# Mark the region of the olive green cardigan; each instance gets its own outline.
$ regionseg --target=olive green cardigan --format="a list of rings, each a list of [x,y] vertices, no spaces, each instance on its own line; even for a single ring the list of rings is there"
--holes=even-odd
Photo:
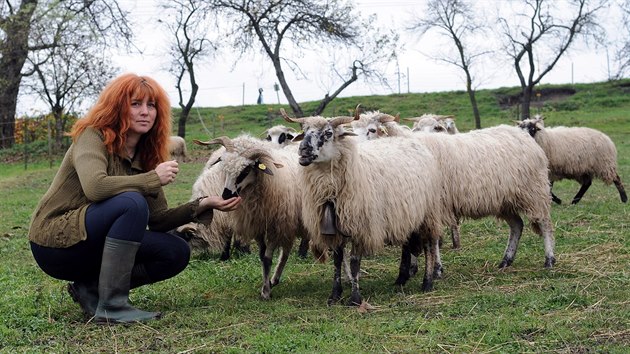
[[[166,232],[196,219],[199,200],[194,200],[174,208],[169,208],[158,176],[154,170],[143,172],[139,162],[108,153],[101,132],[88,127],[69,148],[51,185],[40,201],[32,217],[29,232],[29,240],[41,246],[57,248],[66,248],[86,239],[85,215],[89,204],[105,200],[123,192],[137,191],[146,197],[150,213],[148,225],[150,230]],[[211,220],[212,210],[203,213],[204,220]]]

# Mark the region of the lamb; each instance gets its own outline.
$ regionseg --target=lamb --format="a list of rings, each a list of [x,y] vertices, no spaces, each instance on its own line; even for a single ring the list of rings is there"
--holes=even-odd
[[[538,115],[533,118],[523,120],[517,124],[522,129],[527,131],[542,148],[549,159],[550,179],[551,183],[564,179],[573,179],[582,185],[572,200],[572,204],[577,204],[589,188],[594,178],[599,178],[607,185],[614,184],[618,191],[622,202],[627,203],[627,196],[622,182],[617,171],[617,153],[615,145],[609,137],[603,133],[594,129],[582,127],[565,127],[561,126],[550,128],[544,126],[544,118]],[[552,194],[553,201],[560,205],[562,200]]]
[[[353,117],[337,117],[329,119],[322,117],[291,118],[281,111],[286,120],[301,124],[303,132],[295,139],[302,139],[298,150],[300,169],[299,179],[296,183],[302,190],[302,218],[311,240],[311,247],[314,254],[322,254],[332,248],[335,268],[332,291],[328,301],[329,305],[338,302],[342,295],[341,274],[345,244],[351,242],[350,263],[352,290],[348,305],[358,305],[362,303],[358,280],[362,256],[376,253],[386,245],[401,245],[404,253],[418,255],[421,247],[425,252],[425,271],[422,287],[423,292],[433,288],[433,245],[439,238],[439,230],[442,224],[439,191],[434,187],[438,182],[439,175],[436,162],[431,153],[416,140],[403,138],[392,141],[380,139],[361,144],[348,136],[357,134],[345,130],[342,125],[359,119],[358,114]],[[408,273],[407,264],[401,264],[400,273]]]
[[[297,178],[297,160],[291,150],[279,149],[276,144],[260,140],[245,134],[233,139],[222,137],[206,142],[194,141],[201,145],[220,144],[224,146],[225,150],[221,157],[221,168],[225,176],[222,198],[227,199],[239,194],[243,199],[239,208],[231,213],[233,220],[232,224],[236,233],[246,241],[256,240],[258,245],[263,277],[263,283],[260,294],[263,300],[270,300],[272,287],[278,284],[287,261],[296,236],[305,234],[301,219],[301,195],[297,186],[294,182]],[[273,254],[277,248],[281,248],[274,274],[270,277]]]
[[[179,136],[170,136],[169,143],[169,150],[171,157],[179,162],[186,162],[188,159],[187,149],[185,139]]]
[[[293,138],[297,135],[297,131],[293,128],[282,125],[276,125],[266,130],[264,134],[266,137],[265,139],[268,141],[273,142],[281,146],[285,146],[291,143]]]
[[[510,227],[510,236],[504,257],[499,266],[503,268],[512,265],[524,223],[519,214],[527,216],[535,232],[542,236],[545,244],[545,267],[550,268],[555,263],[553,233],[550,215],[550,187],[547,175],[547,159],[543,150],[517,127],[501,126],[473,131],[468,133],[451,135],[447,134],[413,133],[434,155],[438,161],[441,174],[441,188],[444,201],[453,218],[449,222],[453,235],[454,246],[459,246],[459,233],[456,226],[462,217],[480,218],[487,216],[495,216],[506,221]],[[388,136],[408,136],[405,130],[400,130],[390,126],[387,130]],[[436,268],[440,272],[439,250],[436,250]]]

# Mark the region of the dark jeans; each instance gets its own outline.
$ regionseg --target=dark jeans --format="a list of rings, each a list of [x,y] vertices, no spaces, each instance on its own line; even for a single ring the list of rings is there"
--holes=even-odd
[[[185,269],[190,259],[190,248],[186,241],[179,237],[168,233],[150,231],[146,230],[149,212],[146,200],[139,192],[124,192],[109,199],[90,205],[86,214],[87,239],[67,248],[53,248],[40,246],[31,242],[31,249],[37,263],[43,271],[54,278],[72,281],[83,281],[98,280],[105,237],[114,238],[141,243],[135,259],[135,265],[143,265],[152,283],[173,277]]]

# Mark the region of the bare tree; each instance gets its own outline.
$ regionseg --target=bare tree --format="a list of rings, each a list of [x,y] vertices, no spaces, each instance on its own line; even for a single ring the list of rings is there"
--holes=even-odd
[[[178,135],[185,138],[186,123],[190,112],[194,104],[199,87],[196,80],[194,65],[217,49],[207,37],[207,10],[200,1],[192,0],[168,0],[163,6],[174,19],[167,21],[161,21],[173,36],[169,49],[169,54],[171,61],[169,70],[176,78],[176,86],[178,93],[178,103],[181,108],[180,116],[178,122]],[[188,98],[184,100],[184,93],[189,90],[183,86],[187,82],[190,86]]]
[[[477,58],[491,52],[483,49],[483,45],[470,45],[469,39],[478,32],[484,32],[484,25],[478,21],[475,13],[467,0],[430,0],[427,4],[427,10],[422,17],[417,17],[408,29],[412,31],[416,31],[422,36],[432,29],[437,31],[451,40],[456,49],[456,53],[441,54],[435,58],[462,69],[466,80],[466,88],[472,108],[476,129],[481,128],[480,116],[473,86],[472,66]]]
[[[120,9],[116,0],[66,0],[62,1],[54,0],[4,0],[0,8],[0,70],[0,148],[7,148],[14,145],[14,130],[17,101],[23,76],[35,73],[31,68],[24,68],[29,54],[38,51],[49,50],[60,45],[60,37],[57,31],[66,27],[44,28],[41,24],[46,23],[55,18],[67,19],[64,14],[71,16],[86,16],[89,20],[91,30],[96,34],[100,35],[100,39],[110,46],[129,45],[131,37],[131,30],[126,19],[126,14]],[[50,35],[41,35],[48,30]]]
[[[584,0],[557,1],[553,0],[526,0],[524,11],[516,14],[516,18],[499,17],[499,21],[506,39],[505,48],[507,54],[513,61],[514,67],[519,79],[522,91],[522,99],[521,120],[530,117],[530,105],[535,87],[545,75],[549,73],[576,40],[580,37],[586,39],[592,36],[597,37],[601,28],[598,24],[596,15],[606,4],[607,0],[598,0],[594,1]],[[524,19],[521,25],[519,19]]]
[[[398,36],[391,32],[384,33],[370,22],[374,18],[369,18],[363,22],[351,3],[341,0],[331,0],[325,1],[309,0],[211,0],[208,1],[232,42],[234,48],[241,56],[258,50],[271,60],[280,86],[294,114],[300,117],[304,114],[289,85],[283,64],[287,65],[297,76],[301,75],[300,66],[293,58],[298,58],[310,50],[317,50],[325,53],[334,49],[351,53],[346,59],[346,68],[331,67],[330,71],[341,81],[333,93],[326,93],[313,114],[320,114],[333,99],[362,75],[367,79],[383,81],[384,77],[378,66],[395,58]]]
[[[619,4],[622,15],[623,35],[621,36],[623,39],[621,44],[615,55],[615,60],[618,67],[615,76],[616,79],[619,79],[630,72],[630,0],[625,0]]]

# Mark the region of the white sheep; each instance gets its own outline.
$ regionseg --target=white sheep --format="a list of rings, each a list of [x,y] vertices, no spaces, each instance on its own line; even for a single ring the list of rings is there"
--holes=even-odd
[[[353,132],[362,140],[372,140],[388,134],[387,129],[390,122],[394,122],[395,126],[399,121],[399,116],[394,116],[376,111],[369,111],[360,114],[358,119],[350,122]]]
[[[622,203],[627,203],[627,196],[622,182],[617,171],[617,153],[615,145],[609,137],[598,130],[582,127],[545,127],[542,115],[533,118],[524,120],[518,123],[519,127],[528,132],[543,149],[548,157],[551,183],[563,179],[571,179],[580,183],[581,187],[572,200],[572,204],[577,204],[591,185],[593,178],[600,178],[607,186],[614,183],[619,193]],[[558,205],[562,200],[552,194],[553,199]]]
[[[235,235],[230,214],[215,209],[212,220],[200,220],[183,225],[178,228],[177,232],[183,234],[193,249],[203,249],[217,252],[221,252],[220,260],[224,261],[230,258],[232,247],[232,240],[234,240],[234,249],[239,252],[244,253],[250,253],[249,244],[246,244]],[[223,191],[225,177],[222,171],[220,157],[226,149],[222,147],[213,152],[208,160],[206,165],[192,186],[192,190],[191,201],[203,196],[214,195],[220,195]]]
[[[411,135],[418,139],[428,148],[438,161],[441,174],[441,183],[442,197],[447,209],[452,211],[452,218],[450,222],[454,246],[459,247],[459,234],[457,225],[462,217],[478,218],[488,216],[495,216],[506,221],[510,227],[510,236],[504,257],[500,264],[501,268],[508,266],[513,262],[523,226],[522,220],[519,214],[525,215],[530,221],[535,232],[542,236],[545,244],[545,267],[550,268],[555,263],[553,233],[550,216],[550,187],[547,175],[547,159],[543,150],[518,128],[504,125],[496,127],[478,130],[467,133],[451,135],[416,132]],[[378,127],[386,130],[386,137],[410,136],[405,129],[396,128],[392,123],[388,128]],[[440,271],[439,249],[436,253],[437,270]]]
[[[291,143],[294,137],[298,135],[297,131],[293,128],[282,125],[277,125],[267,129],[264,133],[266,140],[277,144],[281,146],[285,146]]]
[[[242,201],[240,207],[230,213],[235,233],[247,241],[256,240],[258,245],[263,274],[263,284],[261,290],[261,299],[268,300],[271,295],[271,288],[279,283],[296,236],[305,234],[301,220],[301,195],[295,182],[297,178],[297,163],[294,149],[280,149],[274,144],[244,134],[234,139],[222,137],[206,142],[194,141],[201,145],[220,144],[225,147],[220,166],[225,176],[223,194],[224,200],[240,194]],[[274,274],[270,277],[273,254],[277,248],[281,248]]]
[[[358,305],[362,303],[358,280],[362,256],[376,253],[386,245],[403,246],[403,253],[419,254],[421,246],[425,253],[425,273],[422,286],[423,291],[432,290],[434,266],[433,245],[439,239],[439,230],[443,222],[439,190],[433,187],[438,184],[439,173],[435,159],[416,139],[402,138],[390,141],[380,139],[359,144],[355,139],[346,137],[353,134],[341,126],[359,117],[339,117],[328,119],[322,117],[290,118],[283,112],[284,119],[301,124],[303,133],[295,139],[302,139],[298,152],[301,168],[297,184],[302,190],[302,218],[311,238],[312,251],[316,254],[324,253],[329,249],[333,250],[335,271],[332,291],[328,300],[329,304],[337,302],[341,296],[341,266],[346,242],[351,243],[350,265],[352,290],[349,305]],[[408,273],[401,262],[400,273]]]
[[[169,147],[169,152],[171,157],[179,162],[186,162],[188,159],[187,149],[185,139],[179,136],[170,136],[168,145]]]

